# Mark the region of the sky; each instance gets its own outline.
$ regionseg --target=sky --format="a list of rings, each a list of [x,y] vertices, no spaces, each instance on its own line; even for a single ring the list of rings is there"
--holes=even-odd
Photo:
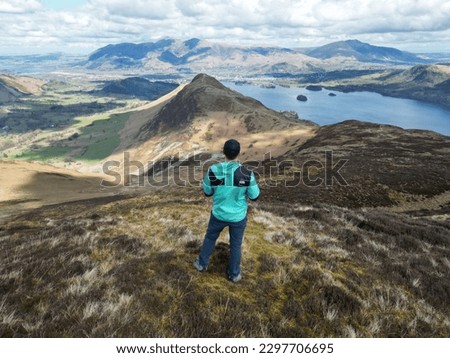
[[[450,52],[450,0],[227,0],[149,0],[0,0],[0,55],[39,54],[58,52],[86,55],[105,45],[123,42],[152,42],[164,38],[187,40],[194,37],[224,43],[244,45],[269,45],[293,48],[319,46],[336,41],[355,39],[375,45],[393,47],[412,52]]]

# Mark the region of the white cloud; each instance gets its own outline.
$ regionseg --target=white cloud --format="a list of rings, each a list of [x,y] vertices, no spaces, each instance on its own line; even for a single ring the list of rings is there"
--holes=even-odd
[[[235,43],[269,44],[290,47],[313,46],[350,38],[355,38],[381,46],[392,46],[408,50],[421,49],[450,51],[450,4],[448,0],[368,0],[364,1],[344,0],[229,0],[200,0],[194,1],[180,0],[136,1],[122,0],[90,0],[86,5],[71,11],[45,9],[38,0],[2,0],[0,4],[0,55],[11,51],[38,52],[71,49],[86,52],[109,43],[153,41],[165,37],[184,39],[196,37],[212,40]]]
[[[0,13],[16,14],[33,12],[40,9],[42,6],[41,2],[36,0],[2,0],[0,3]]]
[[[105,9],[110,15],[117,16],[121,16],[129,18],[144,18],[154,20],[163,20],[171,17],[171,15],[175,9],[173,1],[169,0],[148,1],[142,0],[127,1],[119,0],[91,0],[89,4],[90,8],[94,11],[97,9]]]

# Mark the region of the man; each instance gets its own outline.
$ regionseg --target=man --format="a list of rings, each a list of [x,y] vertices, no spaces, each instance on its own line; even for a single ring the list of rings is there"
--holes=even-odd
[[[203,189],[205,196],[213,196],[213,206],[208,226],[200,253],[198,257],[194,263],[194,267],[199,271],[206,271],[210,257],[214,249],[217,239],[224,228],[229,226],[230,246],[230,253],[228,269],[228,278],[233,282],[238,282],[242,278],[240,270],[241,254],[241,247],[244,233],[247,221],[247,198],[254,201],[258,198],[260,191],[253,172],[240,164],[236,159],[240,152],[240,145],[238,141],[231,139],[224,143],[223,152],[227,161],[212,165],[203,181]]]

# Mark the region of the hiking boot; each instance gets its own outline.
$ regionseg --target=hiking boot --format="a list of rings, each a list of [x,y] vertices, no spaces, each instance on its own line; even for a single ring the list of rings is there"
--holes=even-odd
[[[206,271],[207,267],[206,266],[202,266],[199,262],[199,258],[198,258],[194,261],[193,266],[200,272]]]
[[[242,279],[242,278],[241,274],[236,275],[238,276],[232,277],[230,275],[229,279],[231,282],[236,283]]]

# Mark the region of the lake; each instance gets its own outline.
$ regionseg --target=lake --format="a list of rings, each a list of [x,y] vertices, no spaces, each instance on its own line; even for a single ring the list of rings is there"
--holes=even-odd
[[[359,92],[345,93],[323,89],[319,91],[311,91],[304,88],[294,87],[288,87],[264,88],[256,85],[244,84],[237,85],[233,82],[224,82],[224,85],[247,96],[253,97],[268,107],[278,111],[289,110],[297,112],[300,118],[310,120],[320,125],[332,124],[349,119],[355,119],[372,122],[393,125],[409,129],[423,129],[432,130],[450,136],[450,111],[440,106],[414,100],[389,97],[372,92]],[[296,99],[298,95],[305,95],[308,99],[305,103]],[[333,97],[328,94],[333,93],[337,95]]]

